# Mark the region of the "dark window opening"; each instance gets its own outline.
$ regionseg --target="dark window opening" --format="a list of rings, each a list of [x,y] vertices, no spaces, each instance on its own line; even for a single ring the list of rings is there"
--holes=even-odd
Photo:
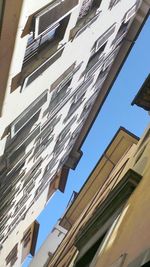
[[[92,246],[80,260],[76,263],[75,267],[89,267],[98,249],[100,245],[104,239],[105,236],[107,232],[105,232],[101,238]]]
[[[140,266],[142,267],[149,267],[150,265],[150,261],[149,261],[143,265]]]

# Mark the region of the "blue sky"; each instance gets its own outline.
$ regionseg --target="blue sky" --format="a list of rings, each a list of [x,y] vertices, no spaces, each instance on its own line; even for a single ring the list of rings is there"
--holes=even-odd
[[[40,224],[40,229],[38,238],[37,249],[38,250],[48,234],[50,232],[57,220],[63,214],[69,200],[73,191],[74,190],[78,192],[94,167],[105,149],[113,137],[120,126],[122,126],[140,137],[150,121],[150,116],[148,116],[147,112],[142,109],[135,106],[131,106],[132,101],[150,71],[150,53],[149,49],[150,31],[150,17],[145,24],[136,42],[114,84],[103,106],[84,143],[82,147],[83,155],[75,171],[70,171],[64,195],[58,191],[54,196],[45,209],[37,219]],[[23,267],[27,267],[31,259],[29,255]]]

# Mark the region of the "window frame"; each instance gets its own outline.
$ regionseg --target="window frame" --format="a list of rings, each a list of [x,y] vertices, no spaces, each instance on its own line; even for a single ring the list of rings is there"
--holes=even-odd
[[[51,25],[50,26],[49,28],[48,28],[44,31],[39,34],[38,31],[39,33],[39,23],[40,17],[44,15],[47,12],[45,11],[49,11],[56,7],[64,1],[61,0],[56,0],[51,3],[50,4],[50,5],[42,9],[41,11],[34,15],[34,38],[36,39],[46,32],[49,29],[53,28],[55,24],[57,24],[61,19],[61,18],[59,19]]]
[[[11,134],[11,138],[13,138],[27,123],[33,118],[35,114],[37,114],[47,101],[48,97],[48,90],[46,90],[38,97],[23,111],[11,124],[10,132]],[[43,97],[43,102],[40,106],[36,108],[35,112],[33,113],[31,117],[26,120],[25,121],[22,125],[18,130],[15,130],[15,127],[20,120],[24,117],[25,117],[26,114],[31,111],[32,108],[37,105],[39,101],[40,103],[40,99],[41,101]]]

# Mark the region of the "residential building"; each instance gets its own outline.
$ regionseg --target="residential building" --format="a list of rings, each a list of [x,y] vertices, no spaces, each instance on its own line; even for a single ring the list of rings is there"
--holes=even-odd
[[[1,89],[0,94],[0,230],[0,266],[20,266],[29,252],[34,255],[39,225],[36,219],[57,189],[64,192],[68,174],[70,168],[74,169],[82,155],[81,146],[120,69],[148,15],[149,9],[149,0],[110,1],[100,0],[87,1],[83,0],[40,0],[36,1],[26,0],[3,0],[0,4],[0,65],[1,69],[0,80]]]

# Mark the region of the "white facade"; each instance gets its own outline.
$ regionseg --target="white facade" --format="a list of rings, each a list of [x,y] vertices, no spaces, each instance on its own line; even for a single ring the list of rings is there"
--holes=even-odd
[[[124,38],[129,29],[135,15],[142,1],[131,0],[127,1],[115,1],[113,6],[111,1],[93,1],[90,7],[83,11],[82,1],[73,0],[57,1],[43,0],[34,1],[28,0],[15,0],[11,1],[5,0],[4,13],[1,30],[0,51],[0,61],[3,68],[3,74],[0,78],[2,87],[1,96],[0,141],[0,182],[1,202],[0,211],[1,223],[0,242],[1,246],[0,255],[0,267],[9,266],[21,266],[22,246],[21,240],[25,231],[40,213],[47,203],[51,183],[61,171],[64,164],[69,164],[74,166],[75,162],[66,163],[69,159],[70,153],[74,147],[75,142],[94,104],[101,92],[108,73],[115,58],[124,42]],[[17,256],[15,262],[7,261],[6,258],[17,243]],[[149,6],[143,0],[146,11]],[[79,159],[78,151],[73,150],[75,154]],[[142,22],[143,17],[139,16]],[[72,158],[76,158],[73,153]],[[55,10],[55,16],[52,15]],[[50,22],[48,17],[52,18]]]
[[[35,266],[42,267],[43,267],[47,260],[51,257],[58,247],[60,243],[61,243],[67,232],[67,230],[60,226],[58,221],[56,225],[54,227],[52,231],[48,236],[42,245],[40,249],[29,265],[31,267]]]

